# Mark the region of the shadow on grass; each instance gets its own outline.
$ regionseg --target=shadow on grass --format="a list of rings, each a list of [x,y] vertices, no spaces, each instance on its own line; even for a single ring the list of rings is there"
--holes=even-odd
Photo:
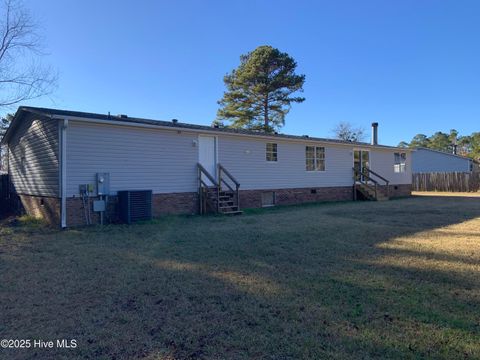
[[[24,239],[18,249],[1,253],[3,281],[0,287],[1,304],[5,304],[1,314],[0,335],[12,338],[76,338],[80,346],[74,350],[52,350],[51,355],[85,358],[321,358],[474,358],[480,356],[479,289],[479,245],[473,240],[480,235],[478,199],[441,197],[399,200],[394,202],[317,204],[247,211],[242,217],[167,217],[143,225],[99,227],[28,236],[20,231],[12,235]],[[454,249],[462,240],[470,248],[455,252],[444,245],[451,241]],[[12,358],[34,357],[32,353],[11,351]],[[431,230],[452,226],[445,232],[432,235]]]

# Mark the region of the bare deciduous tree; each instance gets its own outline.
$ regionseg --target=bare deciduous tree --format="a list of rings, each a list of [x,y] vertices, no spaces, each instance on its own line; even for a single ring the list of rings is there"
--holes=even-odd
[[[0,174],[5,173],[8,167],[7,156],[7,151],[6,146],[0,145]],[[2,139],[12,120],[14,116],[13,114],[8,114],[4,117],[0,118],[0,140]]]
[[[360,127],[356,128],[351,124],[347,122],[340,122],[332,131],[337,139],[348,141],[360,142],[365,140],[365,133],[364,129]]]
[[[0,107],[8,107],[25,100],[31,99],[50,94],[56,86],[57,80],[57,75],[50,67],[41,65],[37,59],[43,55],[41,38],[38,33],[38,25],[18,0],[5,0],[0,9],[1,14],[0,23]]]

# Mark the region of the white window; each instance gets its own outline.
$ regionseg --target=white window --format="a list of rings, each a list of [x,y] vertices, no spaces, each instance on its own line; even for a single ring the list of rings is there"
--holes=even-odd
[[[323,147],[310,146],[306,146],[306,171],[325,171],[325,148]]]
[[[394,172],[397,173],[402,173],[406,172],[406,153],[394,153]]]
[[[267,143],[266,146],[266,161],[271,161],[275,162],[278,160],[277,149],[277,144],[275,143]]]

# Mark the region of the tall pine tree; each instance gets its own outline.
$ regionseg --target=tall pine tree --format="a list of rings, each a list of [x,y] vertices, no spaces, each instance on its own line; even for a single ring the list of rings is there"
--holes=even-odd
[[[272,132],[284,125],[286,116],[290,109],[292,103],[300,103],[304,101],[304,97],[292,96],[295,92],[302,91],[305,80],[305,75],[299,75],[295,74],[297,64],[293,58],[277,49],[270,46],[260,46],[253,51],[240,57],[241,61],[239,67],[223,78],[227,89],[222,99],[218,102],[221,106],[217,114],[217,121],[226,120],[231,122],[231,127],[251,129]]]

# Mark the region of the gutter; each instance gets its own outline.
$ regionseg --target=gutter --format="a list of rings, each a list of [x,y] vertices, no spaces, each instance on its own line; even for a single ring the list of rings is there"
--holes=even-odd
[[[343,147],[364,148],[368,148],[388,150],[400,150],[403,152],[411,152],[413,149],[396,147],[381,145],[373,145],[366,143],[356,143],[358,142],[347,143],[324,140],[312,137],[303,137],[293,138],[278,136],[272,136],[260,134],[254,134],[256,135],[229,132],[217,131],[214,128],[210,129],[197,129],[179,126],[167,126],[134,122],[130,122],[117,120],[110,120],[96,119],[81,117],[69,117],[68,120],[89,123],[93,123],[111,125],[164,130],[175,131],[183,131],[203,134],[207,133],[220,134],[227,136],[268,139],[276,141],[281,140],[283,141],[309,143],[319,143]],[[51,118],[61,120],[65,118],[53,115]]]
[[[63,229],[67,227],[66,220],[66,196],[67,198],[66,190],[66,186],[67,182],[66,175],[67,166],[66,151],[67,138],[68,118],[62,118],[63,122],[60,123],[60,133],[59,131],[60,139],[60,176],[61,198],[61,228]]]

